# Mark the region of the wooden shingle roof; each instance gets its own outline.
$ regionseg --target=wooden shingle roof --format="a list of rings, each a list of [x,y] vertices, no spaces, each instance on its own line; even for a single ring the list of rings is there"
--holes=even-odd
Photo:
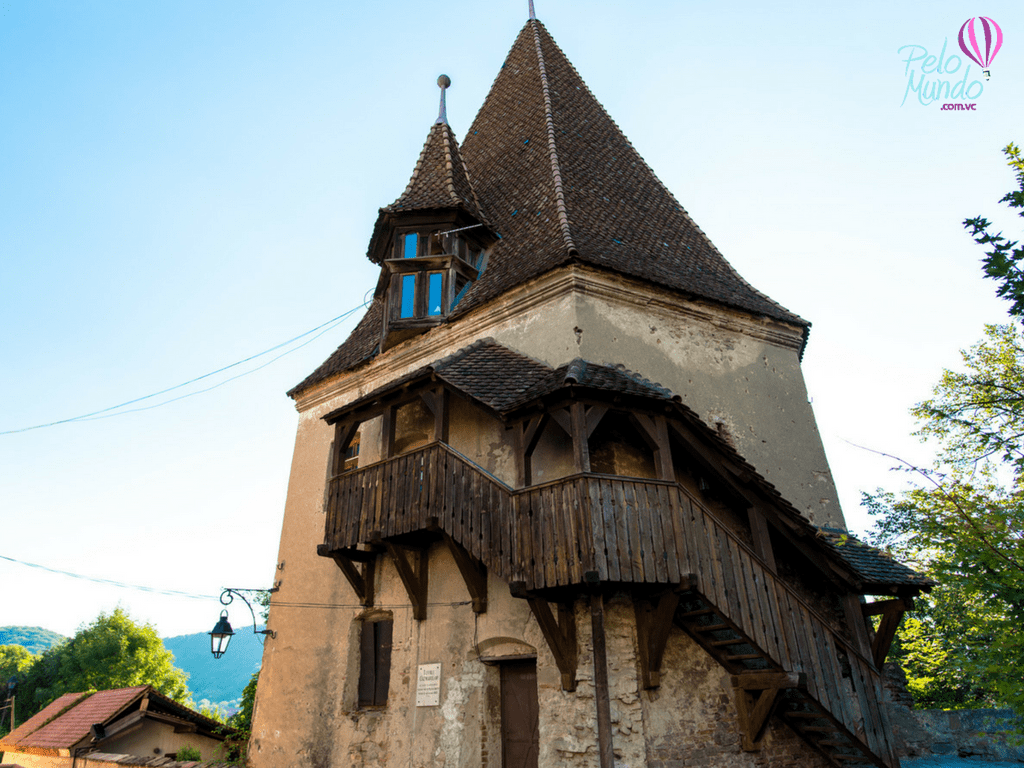
[[[448,124],[434,124],[406,192],[380,213],[371,244],[371,254],[382,252],[377,242],[389,216],[404,211],[459,208],[486,224],[501,238],[491,247],[486,269],[470,287],[451,315],[453,319],[540,275],[570,263],[580,263],[639,279],[695,299],[713,302],[808,329],[810,324],[752,287],[731,266],[644,161],[591,92],[540,21],[531,18],[519,34],[463,142],[461,152]],[[294,393],[364,362],[376,354],[383,318],[378,306],[372,306],[356,329],[329,359],[288,394]]]

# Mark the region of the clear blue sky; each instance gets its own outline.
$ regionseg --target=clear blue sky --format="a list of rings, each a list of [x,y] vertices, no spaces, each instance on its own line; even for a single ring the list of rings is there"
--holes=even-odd
[[[364,255],[377,210],[403,190],[437,109],[437,75],[450,74],[449,121],[462,138],[527,15],[527,0],[425,2],[30,2],[0,4],[0,432],[88,413],[172,386],[269,348],[359,306],[377,278]],[[805,360],[806,379],[848,519],[856,530],[868,526],[857,506],[860,491],[901,482],[884,460],[849,446],[851,441],[927,463],[929,452],[912,438],[909,408],[1005,308],[979,273],[980,251],[960,228],[964,217],[982,213],[1019,233],[1021,226],[997,201],[1014,183],[999,150],[1011,140],[1024,141],[1024,11],[1017,1],[910,4],[603,2],[536,1],[539,17],[634,145],[730,261],[753,285],[814,323]],[[298,351],[217,389],[150,410],[0,436],[0,555],[115,581],[214,596],[221,586],[261,587],[272,583],[296,419],[287,391],[343,341],[355,317]],[[100,586],[0,560],[0,624],[39,625],[66,633],[119,603],[166,635],[210,630],[220,604]],[[907,80],[901,45],[955,52],[959,25],[979,13],[995,18],[1006,36],[975,112],[948,112],[903,100]],[[268,357],[138,405],[154,405],[253,368]]]

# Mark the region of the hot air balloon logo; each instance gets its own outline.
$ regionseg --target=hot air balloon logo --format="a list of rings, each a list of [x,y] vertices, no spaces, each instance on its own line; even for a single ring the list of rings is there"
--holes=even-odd
[[[990,65],[1002,46],[1003,40],[1002,30],[994,20],[988,17],[973,17],[963,23],[959,33],[959,45],[964,54],[981,67],[986,80],[990,79]],[[983,39],[979,41],[978,26],[983,33]]]

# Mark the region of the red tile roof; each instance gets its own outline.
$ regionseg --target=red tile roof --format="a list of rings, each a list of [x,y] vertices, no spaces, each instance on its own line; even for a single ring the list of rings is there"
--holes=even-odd
[[[579,262],[633,277],[685,294],[806,328],[809,324],[751,286],[731,266],[634,149],[539,21],[531,19],[518,35],[463,143],[461,157],[448,125],[434,125],[405,194],[381,212],[459,206],[473,214],[472,202],[486,210],[490,226],[502,237],[490,250],[487,269],[461,299],[453,319],[526,281],[565,264]],[[373,307],[344,344],[292,393],[353,367],[375,355],[383,318]]]
[[[19,741],[18,747],[28,747],[58,749],[68,749],[87,737],[93,724],[104,722],[113,717],[146,692],[149,687],[144,685],[134,687],[102,691],[98,691],[76,705],[67,712]]]
[[[9,747],[19,743],[23,739],[37,730],[70,706],[83,698],[87,694],[81,693],[68,693],[59,697],[23,723],[6,736],[0,739],[0,743]]]

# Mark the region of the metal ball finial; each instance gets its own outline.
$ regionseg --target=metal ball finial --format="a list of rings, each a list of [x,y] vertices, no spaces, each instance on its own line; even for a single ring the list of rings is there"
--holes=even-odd
[[[441,90],[439,112],[436,124],[447,124],[446,107],[446,100],[445,96],[446,90],[451,84],[451,80],[446,74],[442,74],[437,78],[437,83]]]

